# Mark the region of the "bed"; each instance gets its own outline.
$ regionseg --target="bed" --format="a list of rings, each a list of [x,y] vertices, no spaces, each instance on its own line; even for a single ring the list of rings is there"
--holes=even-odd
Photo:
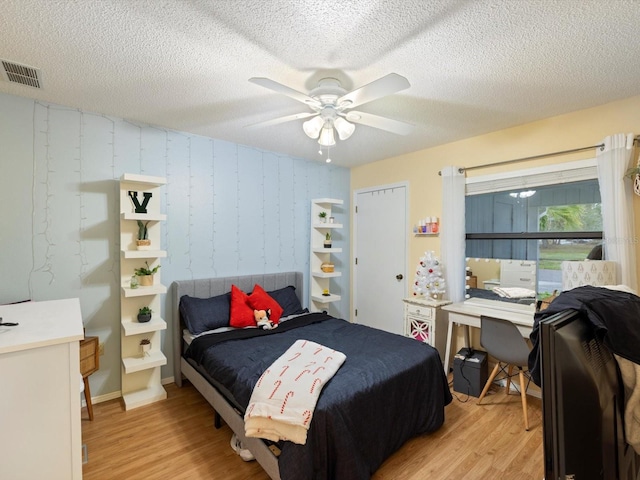
[[[437,430],[444,423],[444,408],[452,400],[438,352],[427,344],[319,313],[293,315],[273,330],[241,329],[200,336],[187,344],[183,331],[186,322],[180,313],[180,301],[183,296],[206,299],[227,294],[233,285],[249,293],[257,283],[269,292],[293,289],[300,304],[303,290],[303,275],[299,272],[280,273],[181,281],[173,282],[172,289],[174,311],[173,320],[174,377],[177,385],[181,387],[183,376],[193,384],[240,439],[244,447],[250,450],[269,476],[274,480],[347,478],[351,480],[368,479],[386,459],[412,437]],[[243,416],[253,388],[262,373],[298,339],[306,339],[343,352],[347,360],[321,391],[309,429],[306,444],[301,445],[286,441],[273,442],[245,436]]]

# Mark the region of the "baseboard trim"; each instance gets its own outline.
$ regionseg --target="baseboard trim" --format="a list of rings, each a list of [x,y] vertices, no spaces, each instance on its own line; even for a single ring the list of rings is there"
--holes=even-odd
[[[121,391],[117,391],[113,392],[97,396],[92,396],[91,398],[92,404],[95,404],[104,402],[115,399],[120,398],[122,395]],[[82,405],[86,407],[86,403],[83,399]]]
[[[91,396],[92,404],[96,404],[123,397],[121,391],[115,391],[113,392],[97,396]],[[172,376],[161,379],[162,386],[169,384],[174,383],[174,377]],[[81,406],[86,408],[86,402],[83,396],[81,402]]]
[[[535,389],[527,388],[526,394],[530,396],[535,397],[541,399],[541,391]],[[499,379],[501,380],[494,381],[493,384],[498,385],[501,387],[506,387],[506,379]],[[510,387],[510,393],[520,394],[515,386],[512,380]]]

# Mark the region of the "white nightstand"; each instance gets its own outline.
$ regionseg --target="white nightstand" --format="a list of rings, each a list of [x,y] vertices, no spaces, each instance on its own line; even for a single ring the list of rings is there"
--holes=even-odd
[[[410,297],[404,299],[404,335],[429,344],[437,349],[442,361],[444,358],[446,343],[447,322],[446,315],[440,308],[451,303],[451,301],[445,300],[437,300],[421,297]]]

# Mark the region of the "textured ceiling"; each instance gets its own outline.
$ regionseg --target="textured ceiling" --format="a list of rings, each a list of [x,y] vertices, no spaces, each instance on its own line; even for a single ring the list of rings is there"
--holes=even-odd
[[[354,166],[640,94],[640,0],[503,0],[499,1],[405,0],[83,0],[0,0],[0,58],[40,68],[45,88],[38,90],[0,80],[0,91],[144,123],[197,134],[319,161],[318,144],[304,135],[301,120],[257,129],[246,129],[246,125],[309,110],[299,102],[248,82],[250,77],[266,77],[307,93],[321,77],[337,77],[349,91],[393,72],[408,78],[411,88],[361,106],[359,110],[415,124],[415,132],[406,137],[359,125],[351,138],[331,148],[330,156],[337,165]]]

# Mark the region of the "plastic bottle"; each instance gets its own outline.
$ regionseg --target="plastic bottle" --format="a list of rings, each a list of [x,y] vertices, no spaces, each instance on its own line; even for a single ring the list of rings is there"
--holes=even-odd
[[[432,221],[431,226],[432,226],[431,231],[433,233],[437,233],[439,232],[439,228],[438,217],[432,217],[431,220]]]

